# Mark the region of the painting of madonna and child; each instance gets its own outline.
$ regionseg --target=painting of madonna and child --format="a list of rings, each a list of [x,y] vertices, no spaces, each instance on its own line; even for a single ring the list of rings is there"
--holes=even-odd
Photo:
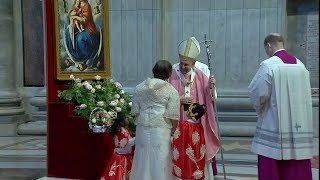
[[[107,16],[108,10],[108,0],[55,0],[55,21],[56,43],[56,76],[58,80],[68,80],[70,75],[73,74],[84,79],[92,79],[97,74],[106,77],[110,75],[109,44],[109,35],[108,14]]]

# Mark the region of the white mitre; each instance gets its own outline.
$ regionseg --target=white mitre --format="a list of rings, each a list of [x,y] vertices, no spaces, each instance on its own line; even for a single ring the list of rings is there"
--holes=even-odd
[[[179,44],[178,50],[180,55],[190,58],[195,59],[199,56],[200,52],[200,45],[198,41],[197,41],[195,37],[191,37],[183,41]]]

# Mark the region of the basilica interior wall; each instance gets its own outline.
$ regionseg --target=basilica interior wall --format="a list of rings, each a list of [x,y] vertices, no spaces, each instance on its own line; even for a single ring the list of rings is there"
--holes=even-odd
[[[288,4],[286,0],[149,0],[109,0],[109,11],[110,53],[112,78],[122,83],[126,90],[132,93],[135,86],[147,77],[152,75],[151,69],[156,61],[160,59],[165,59],[177,64],[178,60],[177,46],[181,41],[190,36],[194,36],[201,42],[206,34],[208,39],[213,40],[210,47],[212,56],[211,63],[217,83],[218,98],[217,102],[219,119],[223,127],[222,133],[226,135],[243,136],[249,136],[253,135],[256,116],[250,104],[247,94],[247,87],[258,68],[260,62],[267,58],[263,46],[264,37],[270,32],[279,32],[285,35],[288,49],[299,57],[303,62],[307,63],[306,54],[307,50],[302,48],[297,44],[308,44],[306,40],[307,35],[311,39],[312,34],[307,34],[307,24],[303,24],[308,19],[308,15],[300,15],[288,14]],[[36,87],[38,82],[33,82],[29,76],[29,85],[25,85],[23,70],[27,65],[23,59],[28,57],[36,62],[45,62],[45,48],[43,48],[43,57],[28,55],[28,51],[22,51],[23,46],[31,45],[33,42],[23,42],[23,39],[33,40],[22,36],[29,36],[23,32],[26,27],[30,18],[21,18],[30,10],[18,0],[13,0],[15,11],[21,9],[14,15],[15,31],[15,39],[16,46],[12,48],[16,53],[14,60],[15,64],[14,69],[17,89],[24,100],[24,107],[31,120],[38,117],[37,113],[40,107],[41,112],[45,112],[45,87]],[[315,123],[319,122],[318,111],[318,97],[317,93],[318,86],[318,70],[312,64],[312,85],[314,93],[314,115]],[[198,60],[207,64],[207,60],[204,44],[201,44],[201,53]],[[29,26],[29,32],[37,28],[41,26]],[[319,58],[315,57],[311,63],[315,64],[319,62]],[[311,16],[309,20],[309,26],[316,17]],[[234,127],[244,127],[236,133]],[[309,40],[309,48],[315,48]],[[299,29],[301,22],[305,30]],[[24,3],[32,3],[32,1],[24,1]],[[45,36],[42,32],[37,36]],[[38,17],[36,20],[41,21]],[[25,27],[21,28],[24,23]]]

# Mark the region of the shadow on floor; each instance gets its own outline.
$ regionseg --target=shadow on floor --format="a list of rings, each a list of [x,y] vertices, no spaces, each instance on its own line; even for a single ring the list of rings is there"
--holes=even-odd
[[[0,168],[0,179],[3,180],[35,180],[40,178],[46,176],[47,172],[47,170],[45,169],[26,169],[4,168]]]

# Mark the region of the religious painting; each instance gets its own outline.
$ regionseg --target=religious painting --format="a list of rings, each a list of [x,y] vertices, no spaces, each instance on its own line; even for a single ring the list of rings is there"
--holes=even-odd
[[[54,3],[55,21],[56,42],[56,78],[59,80],[69,80],[70,75],[72,74],[83,79],[93,79],[95,75],[99,75],[103,77],[109,77],[111,73],[110,68],[109,41],[109,29],[108,0],[55,0]]]

